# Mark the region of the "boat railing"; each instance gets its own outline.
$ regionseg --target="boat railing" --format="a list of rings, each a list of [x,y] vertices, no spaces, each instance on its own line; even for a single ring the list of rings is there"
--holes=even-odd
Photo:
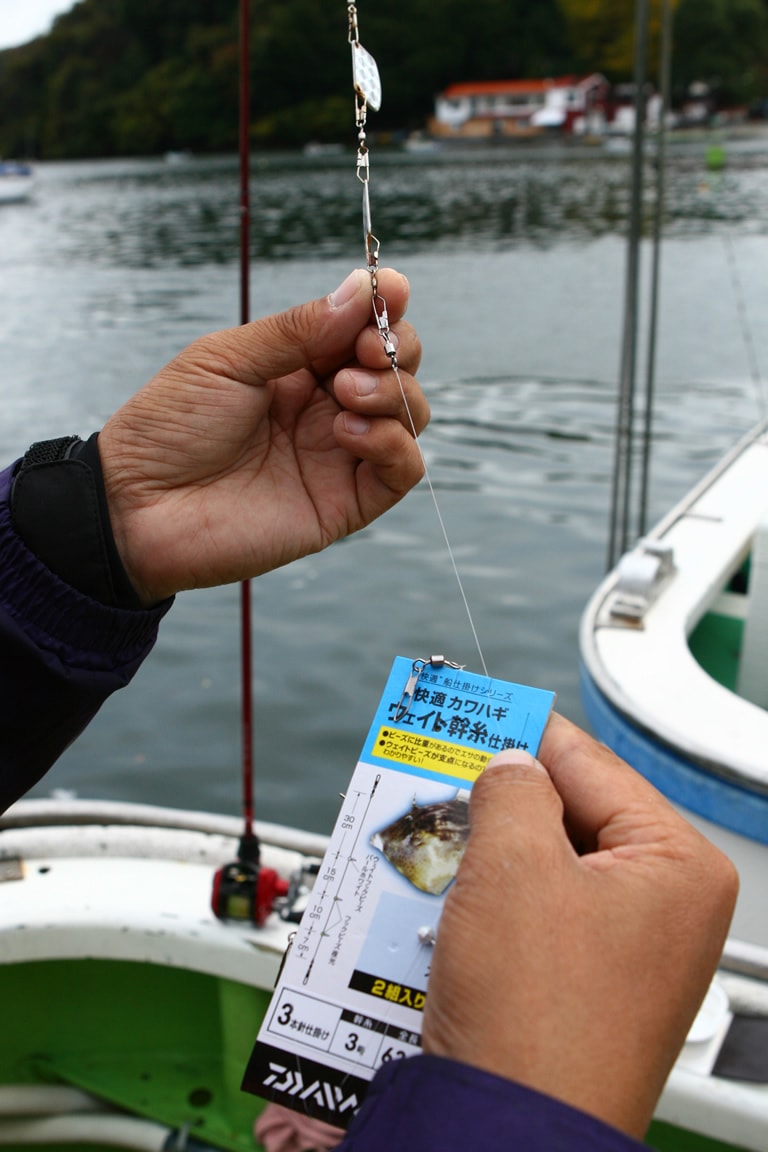
[[[0,836],[4,829],[64,825],[125,825],[193,831],[239,838],[242,833],[242,820],[238,817],[221,814],[183,810],[158,806],[117,801],[74,799],[42,799],[21,799],[0,816]],[[255,821],[255,832],[262,842],[308,855],[323,855],[327,844],[327,836],[264,821]]]
[[[768,982],[768,949],[763,946],[729,938],[726,942],[720,962],[720,968],[725,971]]]

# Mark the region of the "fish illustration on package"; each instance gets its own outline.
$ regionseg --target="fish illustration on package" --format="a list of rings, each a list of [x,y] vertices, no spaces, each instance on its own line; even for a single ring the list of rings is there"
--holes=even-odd
[[[370,841],[400,873],[418,889],[432,895],[441,895],[454,878],[465,849],[469,833],[468,792],[460,790],[454,799],[421,805],[414,802],[410,810],[386,827],[374,833]]]

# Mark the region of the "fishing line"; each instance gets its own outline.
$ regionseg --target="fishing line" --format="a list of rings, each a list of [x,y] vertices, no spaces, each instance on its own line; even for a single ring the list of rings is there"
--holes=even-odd
[[[731,236],[726,232],[724,236],[724,243],[729,266],[739,322],[749,365],[751,378],[757,394],[757,402],[763,421],[768,417],[766,402],[765,388],[760,371],[754,342],[747,312]]]
[[[457,565],[444,520],[439,505],[436,493],[425,457],[414,423],[399,371],[393,366],[410,425],[424,470],[424,478],[431,496],[435,512],[441,531],[446,550],[457,583],[458,589],[477,650],[482,669],[485,676],[489,678],[489,674],[461,576]]]
[[[478,654],[484,676],[489,676],[479,637],[432,480],[400,374],[396,350],[390,330],[386,302],[378,291],[378,278],[380,243],[372,230],[369,184],[370,172],[369,154],[365,130],[368,106],[377,111],[381,104],[381,84],[377,66],[373,57],[360,44],[356,4],[348,3],[348,40],[352,48],[353,84],[355,95],[355,119],[358,136],[358,147],[356,161],[357,176],[363,187],[363,235],[367,268],[371,277],[373,315],[387,355],[396,378],[412,434],[416,444],[446,550]]]

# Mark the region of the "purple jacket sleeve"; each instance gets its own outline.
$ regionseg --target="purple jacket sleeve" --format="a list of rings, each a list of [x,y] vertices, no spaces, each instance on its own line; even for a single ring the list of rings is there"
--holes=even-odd
[[[421,1055],[388,1064],[377,1072],[364,1104],[336,1152],[482,1152],[641,1152],[644,1146],[602,1122],[552,1098],[480,1070],[437,1056]]]
[[[13,467],[0,472],[0,812],[35,784],[87,724],[112,692],[128,683],[154,644],[160,620],[169,608],[169,601],[150,611],[133,611],[107,607],[71,588],[41,563],[14,531],[9,508],[9,493]]]

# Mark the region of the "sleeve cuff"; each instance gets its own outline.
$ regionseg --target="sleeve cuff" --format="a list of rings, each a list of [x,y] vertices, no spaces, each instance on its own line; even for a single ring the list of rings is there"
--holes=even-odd
[[[643,1145],[591,1116],[553,1098],[468,1065],[430,1055],[420,1055],[387,1064],[376,1075],[364,1104],[337,1152],[422,1152],[425,1147],[439,1148],[441,1152],[497,1152],[501,1149],[523,1149],[527,1152],[548,1152],[560,1148],[575,1152],[641,1152]]]
[[[0,472],[0,570],[4,575],[0,588],[0,605],[35,646],[48,653],[50,659],[64,667],[75,667],[84,672],[112,673],[126,684],[155,642],[159,623],[174,601],[169,599],[150,609],[136,610],[102,603],[71,585],[53,571],[30,549],[12,525],[9,498],[9,489],[14,468]]]
[[[86,442],[75,436],[33,444],[16,468],[10,498],[13,526],[26,545],[47,567],[67,584],[91,598],[111,607],[140,611],[142,604],[123,566],[112,531],[97,442],[98,434],[94,434]]]

